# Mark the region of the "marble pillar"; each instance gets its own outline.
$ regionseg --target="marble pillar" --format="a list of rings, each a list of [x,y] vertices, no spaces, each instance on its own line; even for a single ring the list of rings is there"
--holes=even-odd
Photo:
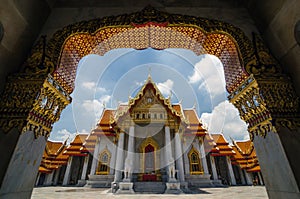
[[[226,160],[227,164],[230,177],[231,183],[231,185],[236,185],[236,181],[232,166],[230,158],[230,156],[226,156]]]
[[[28,131],[20,135],[11,157],[9,164],[5,172],[2,183],[0,191],[0,199],[20,198],[25,199],[30,199],[33,188],[35,184],[39,166],[42,158],[46,143],[46,138],[43,136],[39,136],[37,139],[32,131]]]
[[[58,181],[61,168],[61,167],[57,169],[56,168],[54,177],[53,181],[53,185],[57,185]]]
[[[245,180],[245,176],[243,171],[240,167],[239,169],[239,173],[241,178],[241,181],[242,185],[246,185],[247,184]]]
[[[73,158],[74,157],[70,156],[69,157],[66,170],[65,173],[62,185],[66,186],[67,185],[68,185],[70,177],[70,173],[72,164],[72,160]]]
[[[257,173],[258,175],[260,185],[264,185],[263,179],[261,173],[259,172]]]
[[[44,182],[44,185],[49,186],[51,186],[53,182],[52,181],[54,174],[55,170],[52,170],[52,172],[46,175],[46,178]]]
[[[39,172],[36,179],[35,186],[38,186],[39,181],[41,174],[40,172]]]
[[[246,180],[247,185],[252,185],[253,183],[252,179],[251,174],[250,174],[244,170],[244,172]]]
[[[119,135],[118,145],[117,150],[117,155],[115,169],[115,177],[114,182],[120,182],[122,177],[122,173],[124,166],[124,132],[120,132]]]
[[[184,173],[183,160],[182,147],[179,133],[175,133],[175,158],[178,171],[178,177],[180,182],[184,182],[185,180]]]
[[[201,157],[200,157],[201,159],[203,168],[204,174],[209,174],[208,168],[205,151],[203,142],[199,142],[200,146],[199,149],[200,147],[200,153]]]
[[[132,173],[134,169],[134,126],[131,126],[129,129],[128,145],[128,149],[127,156],[125,162],[124,175],[125,173],[124,180],[129,181],[133,180],[132,179]]]
[[[166,165],[168,177],[168,182],[172,177],[173,179],[174,174],[174,159],[172,155],[171,141],[170,136],[170,130],[169,126],[165,126],[165,155],[167,166]],[[173,171],[173,173],[170,172]],[[172,173],[173,175],[171,175]]]
[[[91,166],[90,175],[95,175],[96,173],[97,166],[99,157],[100,143],[101,139],[102,138],[98,137],[96,143],[93,155],[92,165]]]
[[[86,176],[89,160],[89,153],[86,157],[85,155],[84,162],[84,163],[81,176],[81,180],[86,180]]]
[[[282,134],[286,136],[289,135],[289,132],[284,131],[285,129],[281,127],[280,132],[275,133],[273,132],[268,132],[265,137],[257,136],[255,135],[253,141],[263,177],[265,185],[269,198],[276,199],[284,198],[295,199],[300,199],[300,193],[296,178],[297,177],[294,173],[291,167],[290,162],[286,154],[286,150],[283,145],[282,140],[280,140],[279,134]],[[293,132],[293,135],[289,136],[295,138],[300,132]],[[298,156],[299,156],[299,153],[294,153],[288,154]],[[298,148],[294,150],[299,150]]]
[[[218,176],[216,168],[215,160],[213,156],[209,155],[210,159],[212,172],[213,180],[218,180]]]

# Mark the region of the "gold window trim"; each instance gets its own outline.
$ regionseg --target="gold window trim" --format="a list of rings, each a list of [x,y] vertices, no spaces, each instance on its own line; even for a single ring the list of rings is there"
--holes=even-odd
[[[203,174],[203,169],[200,157],[200,152],[199,154],[198,149],[197,151],[194,147],[194,145],[189,152],[188,155],[189,161],[190,175],[199,175]],[[193,171],[192,166],[194,165],[198,165],[199,167],[199,171]],[[197,160],[196,164],[194,161],[193,163],[192,156],[194,154],[196,154]]]
[[[111,154],[109,150],[105,149],[100,153],[98,160],[98,165],[96,171],[96,175],[108,175],[110,171],[110,164]],[[108,157],[108,158],[107,162],[101,162],[102,158],[106,153]],[[105,165],[107,167],[106,171],[100,171],[102,165]]]

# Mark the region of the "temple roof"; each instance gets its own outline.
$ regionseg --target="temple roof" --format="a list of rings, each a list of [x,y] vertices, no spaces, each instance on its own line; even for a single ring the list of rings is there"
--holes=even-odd
[[[241,169],[245,169],[248,172],[259,172],[260,170],[259,162],[258,161],[254,147],[253,142],[250,140],[246,140],[248,141],[233,141],[233,149],[235,152],[235,156],[234,154],[231,158],[232,164],[234,164],[238,165]]]
[[[137,106],[139,101],[141,101],[144,97],[146,92],[148,91],[152,91],[154,96],[153,97],[164,106],[167,112],[169,112],[176,117],[178,117],[181,121],[181,122],[185,123],[186,121],[182,114],[182,112],[178,111],[173,106],[172,107],[170,96],[169,98],[165,98],[160,91],[156,85],[153,81],[150,75],[149,75],[146,81],[134,98],[130,98],[128,102],[128,106],[127,108],[124,106],[122,111],[120,111],[120,105],[118,108],[117,113],[115,116],[114,121],[116,122],[121,118],[125,116],[129,113]]]
[[[121,123],[120,121],[128,119],[129,122],[142,122],[133,116],[134,110],[150,110],[155,112],[155,105],[159,104],[163,106],[164,110],[173,117],[173,116],[179,119],[179,121],[185,129],[184,136],[192,135],[201,136],[205,136],[207,133],[207,129],[203,125],[199,118],[195,109],[183,109],[180,103],[176,103],[172,104],[170,98],[165,98],[161,93],[154,82],[152,80],[151,76],[149,75],[146,81],[134,98],[129,98],[129,102],[119,104],[116,109],[104,109],[95,129],[91,131],[91,133],[87,137],[84,143],[85,149],[81,149],[82,152],[93,152],[96,142],[98,136],[110,136],[114,137],[117,136],[115,126],[117,126]],[[158,117],[157,122],[165,122],[166,118],[162,120],[158,120]],[[151,103],[146,102],[148,98],[151,98]],[[151,118],[151,122],[155,122],[155,118]],[[159,106],[158,105],[158,109],[163,107]]]
[[[211,134],[211,136],[216,144],[212,149],[211,151],[211,155],[214,156],[231,156],[235,154],[235,151],[233,149],[226,140],[223,134]]]
[[[45,148],[41,162],[39,169],[39,172],[47,173],[51,173],[52,170],[57,169],[63,165],[67,164],[67,163],[69,156],[63,154],[63,153],[66,148],[66,143],[64,142],[58,142],[50,141],[48,140],[46,144]]]
[[[184,116],[188,122],[189,124],[187,128],[187,130],[199,136],[203,136],[205,135],[207,130],[204,128],[202,123],[198,117],[198,116],[195,109],[191,109],[187,110],[183,110]]]
[[[87,153],[82,153],[86,150],[80,148],[84,147],[83,144],[83,143],[88,135],[89,134],[77,134],[74,138],[73,140],[63,153],[66,155],[73,156],[87,156]]]

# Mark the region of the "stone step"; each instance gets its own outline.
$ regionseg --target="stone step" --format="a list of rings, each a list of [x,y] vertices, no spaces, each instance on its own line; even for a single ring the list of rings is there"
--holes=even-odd
[[[134,191],[138,193],[150,193],[161,194],[165,192],[166,187],[165,183],[161,182],[135,182],[134,185]]]

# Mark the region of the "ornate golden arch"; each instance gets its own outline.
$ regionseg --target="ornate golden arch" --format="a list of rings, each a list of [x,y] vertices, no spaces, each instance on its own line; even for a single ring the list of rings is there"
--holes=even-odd
[[[253,34],[252,41],[238,28],[230,24],[224,22],[197,17],[161,12],[149,6],[139,12],[79,22],[65,27],[55,33],[51,39],[47,42],[44,36],[34,46],[30,55],[19,74],[13,75],[9,78],[1,100],[0,113],[0,124],[6,133],[15,126],[22,132],[29,130],[35,132],[36,136],[42,135],[48,137],[53,123],[59,119],[60,113],[71,100],[69,95],[74,89],[75,76],[79,60],[84,56],[94,52],[101,55],[110,50],[117,48],[130,48],[141,49],[150,47],[158,49],[173,48],[183,48],[191,50],[198,54],[209,53],[217,56],[223,62],[227,89],[230,94],[229,99],[240,111],[241,118],[249,124],[248,129],[251,134],[259,134],[265,136],[266,132],[271,131],[275,132],[277,127],[283,126],[292,129],[300,125],[298,118],[298,98],[288,77],[282,73],[279,64],[272,56],[258,35]],[[45,109],[39,105],[43,98],[54,96],[58,96],[58,106],[52,106]],[[45,92],[44,96],[39,94]]]
[[[142,49],[150,47],[155,49],[178,48],[184,48],[194,51],[197,55],[204,54],[211,54],[217,56],[222,62],[224,67],[227,91],[231,92],[252,73],[258,73],[264,66],[264,70],[276,70],[277,65],[266,63],[258,59],[261,51],[255,51],[253,44],[240,29],[230,24],[224,22],[197,17],[167,13],[159,11],[149,5],[140,12],[85,21],[80,22],[67,26],[56,32],[43,49],[43,39],[33,50],[33,56],[28,60],[24,67],[27,72],[31,71],[35,72],[36,64],[40,65],[42,70],[49,71],[64,89],[69,93],[73,91],[77,66],[80,59],[84,56],[93,53],[101,55],[110,50],[118,48],[129,48]],[[264,57],[271,58],[265,52]],[[30,66],[34,63],[34,67]]]

